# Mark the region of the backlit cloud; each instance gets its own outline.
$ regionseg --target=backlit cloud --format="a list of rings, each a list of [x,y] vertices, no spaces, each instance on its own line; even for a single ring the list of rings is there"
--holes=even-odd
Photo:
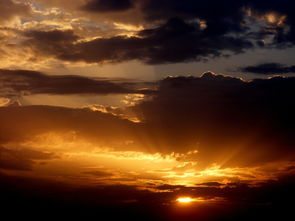
[[[201,77],[171,77],[160,81],[158,91],[151,97],[141,99],[125,109],[106,107],[76,109],[70,108],[43,106],[2,107],[0,112],[1,120],[1,143],[22,142],[30,141],[32,138],[52,133],[62,137],[69,137],[75,144],[82,143],[69,149],[77,151],[74,155],[89,150],[89,158],[109,155],[115,158],[153,160],[172,160],[175,164],[168,167],[150,169],[154,173],[170,179],[176,183],[181,178],[183,183],[192,183],[192,177],[200,179],[204,177],[217,176],[222,180],[227,179],[256,179],[262,168],[269,167],[275,168],[278,163],[292,164],[295,154],[293,150],[294,141],[292,137],[293,131],[293,99],[283,98],[287,94],[294,94],[294,78],[274,78],[263,80],[244,81],[240,79],[210,73],[206,73]],[[57,146],[65,147],[71,144],[67,141],[58,140],[53,136],[48,140],[50,148],[45,151],[53,150]],[[98,150],[94,152],[96,146],[100,148],[111,148],[105,152]],[[37,142],[39,146],[46,138],[42,138]],[[137,117],[139,121],[134,122],[132,117]],[[260,179],[268,178],[260,175]]]

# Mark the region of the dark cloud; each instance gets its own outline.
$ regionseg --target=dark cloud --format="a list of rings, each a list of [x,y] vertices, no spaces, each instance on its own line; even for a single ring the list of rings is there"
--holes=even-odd
[[[282,159],[294,159],[294,143],[293,134],[295,130],[294,125],[295,119],[293,114],[295,105],[293,101],[295,78],[282,78],[278,77],[264,80],[255,80],[247,82],[236,78],[207,73],[200,77],[172,77],[164,79],[160,83],[159,90],[152,100],[144,102],[133,108],[140,114],[146,125],[146,132],[155,146],[163,152],[185,152],[191,149],[198,149],[197,160],[200,167],[203,163],[207,165],[214,162],[220,162],[223,166],[236,165],[250,165]]]
[[[219,36],[213,35],[208,31],[203,31],[198,23],[191,22],[187,23],[178,18],[172,18],[165,24],[157,28],[144,30],[139,33],[147,41],[152,43],[148,51],[148,63],[182,62],[184,61],[199,60],[205,60],[211,57],[216,57],[226,55],[225,50],[234,53],[240,53],[244,50],[252,47],[252,43],[245,39],[226,36]]]
[[[135,139],[138,130],[141,130],[141,126],[126,120],[121,119],[112,115],[86,109],[75,109],[59,107],[41,106],[25,106],[23,107],[4,107],[0,108],[0,118],[1,122],[0,129],[0,143],[4,143],[12,141],[19,142],[26,140],[30,140],[37,135],[52,132],[59,134],[68,134],[74,132],[76,137],[86,139],[90,141],[122,149],[126,148],[124,144],[126,140],[131,140]]]
[[[139,32],[137,37],[120,36],[108,38],[99,38],[89,41],[83,41],[74,44],[74,37],[73,33],[68,31],[62,34],[62,31],[46,32],[42,33],[40,32],[26,33],[27,36],[32,38],[25,43],[36,49],[39,53],[56,57],[63,60],[76,62],[77,61],[83,61],[89,63],[118,62],[133,60],[139,60],[151,64],[178,62],[183,62],[197,60],[205,60],[209,58],[239,53],[245,50],[253,47],[252,43],[245,39],[229,36],[212,34],[210,30],[206,31],[202,31],[198,23],[191,22],[187,23],[179,18],[172,18],[166,23],[156,28],[143,30]]]
[[[254,14],[262,16],[268,13],[276,13],[277,16],[286,16],[284,20],[284,25],[277,26],[274,24],[263,24],[258,21],[251,25],[253,27],[255,26],[257,30],[255,31],[256,38],[259,34],[260,38],[258,42],[261,43],[265,36],[261,35],[267,29],[272,28],[272,35],[274,36],[272,44],[279,47],[286,46],[286,43],[291,43],[292,45],[295,41],[295,17],[293,11],[295,10],[295,6],[294,2],[287,0],[278,1],[274,0],[267,1],[265,0],[258,1],[252,0],[244,0],[240,1],[230,0],[211,0],[205,1],[181,0],[148,0],[146,1],[137,1],[139,9],[144,16],[146,20],[152,23],[162,21],[160,22],[166,21],[176,16],[186,21],[200,19],[204,20],[206,23],[206,28],[204,31],[208,37],[208,35],[222,38],[225,35],[233,35],[238,36],[239,40],[243,40],[246,34],[249,34],[250,27],[247,23],[245,10],[250,9],[252,10],[252,17]],[[116,1],[116,5],[112,0],[107,4],[102,1],[90,1],[87,5],[87,10],[92,11],[119,11],[119,9],[128,9],[134,7],[130,1]]]
[[[207,27],[204,31],[213,35],[220,37],[224,35],[232,35],[237,37],[241,40],[245,38],[250,32],[255,32],[256,37],[260,36],[257,42],[259,46],[267,46],[281,48],[285,48],[295,44],[295,17],[294,15],[295,5],[294,1],[286,0],[279,1],[275,0],[258,0],[243,0],[239,1],[229,0],[217,0],[201,1],[186,0],[182,1],[178,0],[146,0],[141,5],[141,10],[148,21],[164,21],[173,17],[178,16],[186,21],[189,20],[198,18],[206,21]],[[266,22],[265,15],[270,15],[271,13],[276,21],[270,21]],[[249,14],[247,15],[246,11],[250,9],[251,10],[250,17],[252,22],[249,23]],[[271,40],[269,39],[270,35],[269,30],[271,30]],[[266,44],[264,40],[267,40],[271,41]],[[264,23],[260,19],[264,17]],[[278,22],[280,16],[281,20],[280,22]],[[252,37],[248,39],[254,40]]]
[[[23,17],[29,16],[31,13],[31,9],[28,5],[23,3],[24,2],[17,2],[10,0],[0,0],[0,23],[7,22],[8,22],[13,19],[13,18],[22,16]]]
[[[279,75],[280,74],[284,74],[295,73],[295,66],[287,66],[282,64],[276,63],[262,63],[264,64],[259,64],[257,65],[244,67],[240,68],[240,71],[245,72],[258,74],[267,75],[271,75],[275,74]]]
[[[82,9],[92,12],[109,12],[124,11],[129,9],[133,7],[133,0],[89,0],[83,7],[82,5]]]
[[[212,0],[200,2],[189,0],[182,1],[176,0],[161,0],[157,1],[150,0],[142,2],[138,2],[140,10],[151,24],[149,27],[154,27],[139,32],[134,37],[120,36],[105,38],[103,37],[88,41],[76,41],[80,39],[71,31],[62,31],[58,30],[45,32],[39,31],[30,31],[24,34],[31,39],[25,43],[36,49],[37,52],[63,60],[75,62],[82,61],[89,63],[120,62],[131,60],[139,60],[151,64],[155,64],[194,61],[205,61],[213,57],[241,53],[248,49],[256,46],[261,47],[275,47],[284,48],[295,42],[295,21],[293,13],[294,3],[286,0],[279,4],[275,1],[256,1]],[[132,8],[134,1],[90,1],[83,8],[92,11],[119,11]],[[266,21],[261,22],[267,13],[277,13],[273,16],[285,16],[280,25]],[[251,20],[246,13],[248,9],[252,10]]]
[[[285,0],[280,1],[274,0],[267,1],[265,0],[258,1],[252,0],[244,0],[240,1],[230,0],[217,0],[201,1],[186,0],[182,1],[176,0],[147,0],[142,5],[142,10],[148,20],[163,20],[168,19],[174,16],[179,16],[185,19],[199,18],[206,20],[208,28],[206,31],[220,36],[226,33],[236,33],[245,34],[249,27],[245,23],[245,14],[243,9],[251,9],[255,13],[263,14],[276,12],[282,15],[286,15],[286,25],[288,25],[290,29],[289,31],[285,31],[284,27],[276,27],[275,30],[276,31],[274,43],[278,45],[288,43],[294,43],[295,39],[295,17],[293,12],[295,8],[295,4],[293,1]]]
[[[22,149],[9,149],[2,146],[0,146],[0,169],[11,170],[31,170],[36,160],[47,160],[51,159],[55,157],[53,153],[47,153],[39,151],[21,148]]]
[[[225,185],[218,182],[205,182],[207,183],[201,183],[196,185],[200,186],[215,187],[219,187]]]
[[[294,42],[294,21],[295,21],[293,12],[295,8],[294,2],[287,0],[278,1],[276,0],[268,0],[270,1],[262,0],[258,1],[252,0],[243,0],[239,1],[231,0],[211,0],[205,1],[183,0],[153,0],[137,1],[127,0],[113,1],[91,0],[84,6],[87,10],[100,12],[103,11],[112,11],[112,12],[125,10],[139,5],[139,10],[144,14],[147,21],[165,21],[173,17],[178,16],[185,20],[199,18],[207,21],[208,27],[208,32],[218,34],[216,35],[221,35],[225,33],[241,32],[245,32],[245,13],[244,9],[252,9],[254,13],[264,14],[262,13],[276,12],[283,15],[286,15],[286,23],[291,28],[290,32],[284,33],[282,28],[277,28],[277,43],[280,42],[287,41]]]
[[[63,44],[69,42],[73,42],[77,40],[78,40],[78,36],[77,36],[72,32],[74,31],[68,30],[62,31],[58,30],[44,31],[33,30],[31,31],[25,32],[25,36],[34,38],[37,41],[43,41],[51,44],[54,43],[59,43]]]
[[[295,42],[295,17],[293,11],[294,13],[295,7],[295,3],[294,1],[286,0],[279,1],[275,0],[265,1],[267,0],[258,1],[252,0],[248,2],[248,5],[252,7],[253,9],[263,13],[274,12],[281,13],[282,15],[286,15],[286,21],[285,21],[289,28],[289,30],[285,31],[282,27],[278,27],[276,31],[278,31],[277,32],[274,43],[278,45],[279,46],[285,45],[286,43],[290,43],[294,44]]]
[[[30,40],[25,43],[29,46],[35,46],[31,48],[38,50],[37,51],[37,54],[40,50],[43,54],[47,55],[51,55],[53,54],[56,56],[66,53],[67,50],[71,50],[73,48],[73,44],[76,40],[80,39],[71,30],[67,30],[63,31],[59,30],[41,31],[37,30],[31,30],[24,33],[23,33],[25,37],[26,37],[32,40]]]
[[[196,18],[205,19],[209,24],[208,28],[214,32],[218,31],[221,35],[226,31],[233,30],[229,28],[236,28],[240,29],[240,25],[239,23],[242,19],[243,14],[241,10],[240,10],[243,5],[243,1],[226,0],[216,1],[218,0],[201,1],[203,2],[198,1],[188,0],[181,1],[175,0],[170,1],[168,0],[147,0],[142,6],[142,10],[145,14],[147,19],[152,20],[165,20],[175,16],[179,16],[185,19],[189,19]],[[218,28],[217,24],[221,24]]]
[[[87,171],[82,173],[85,174],[90,175],[100,178],[113,176],[113,174],[109,172],[106,172],[101,170],[98,170],[94,171]]]
[[[146,29],[137,33],[132,37],[124,36],[102,37],[87,41],[79,37],[72,30],[53,30],[47,31],[33,30],[23,33],[28,39],[24,44],[35,50],[37,55],[53,56],[57,59],[74,62],[82,61],[90,63],[122,62],[132,60],[138,60],[150,64],[196,61],[205,61],[214,57],[227,56],[244,52],[248,49],[257,47],[274,48],[272,47],[287,48],[295,42],[295,34],[294,2],[283,0],[279,5],[276,0],[259,2],[250,0],[237,1],[233,0],[220,0],[198,1],[186,0],[182,1],[176,0],[156,0],[138,1],[126,0],[118,1],[90,0],[83,7],[84,11],[110,12],[120,12],[131,8],[135,11],[139,10],[145,17],[148,24]],[[266,22],[266,13],[275,13],[274,16],[283,18],[279,26],[276,22]],[[246,10],[252,9],[252,15],[247,15]]]
[[[113,94],[136,93],[149,93],[152,91],[144,90],[135,89],[139,86],[144,84],[141,83],[131,82],[122,82],[114,80],[89,78],[81,76],[73,75],[61,75],[57,76],[47,75],[40,72],[35,71],[17,70],[6,70],[0,69],[0,83],[2,86],[1,94],[8,97],[15,96],[22,94],[68,94]]]

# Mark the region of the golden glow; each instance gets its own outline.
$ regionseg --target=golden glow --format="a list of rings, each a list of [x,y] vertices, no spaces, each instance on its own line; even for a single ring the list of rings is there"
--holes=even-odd
[[[200,24],[200,29],[203,30],[207,28],[207,22],[204,20],[200,20],[199,26]]]
[[[264,169],[268,171],[274,171],[277,165],[270,165],[266,168],[258,168],[254,167],[248,168],[235,167],[227,168],[222,168],[220,164],[214,164],[205,168],[199,168],[198,162],[193,159],[198,157],[198,150],[192,150],[185,153],[178,153],[162,154],[158,152],[148,152],[144,151],[144,146],[135,146],[139,149],[126,150],[135,145],[134,140],[127,140],[114,145],[120,145],[121,149],[117,149],[110,144],[107,146],[79,138],[76,131],[72,131],[67,133],[47,133],[35,137],[25,142],[19,143],[9,143],[5,144],[5,149],[14,150],[20,146],[25,149],[40,151],[47,153],[53,153],[54,158],[35,163],[31,172],[32,176],[56,179],[67,182],[91,185],[97,183],[104,184],[135,185],[139,188],[146,189],[157,192],[173,191],[170,189],[159,189],[158,187],[164,185],[179,185],[189,187],[197,187],[205,183],[212,182],[217,182],[220,188],[226,187],[230,183],[236,180],[247,182],[250,185],[256,185],[261,182],[275,177],[276,173],[266,173]],[[186,203],[208,201],[207,199],[186,197],[180,197],[175,201],[184,204]]]
[[[265,15],[265,20],[269,23],[279,26],[283,24],[286,19],[286,16],[284,15],[279,15],[276,13],[269,13]]]
[[[116,29],[121,30],[120,34],[119,35],[131,37],[137,36],[137,32],[138,32],[144,29],[144,27],[140,25],[141,26],[135,26],[135,25],[120,23],[116,22],[112,24],[114,25]]]
[[[9,104],[10,100],[11,99],[5,98],[0,97],[0,107],[5,106],[8,104]]]
[[[121,23],[116,22],[112,24],[114,24],[114,25],[117,29],[121,29],[126,31],[137,32],[142,30],[145,28],[141,25],[137,26],[134,25]]]
[[[179,203],[184,204],[188,204],[193,202],[197,200],[195,198],[187,197],[179,197],[179,199],[178,197],[176,201]]]
[[[270,12],[262,14],[258,12],[257,12],[250,8],[245,8],[247,9],[244,9],[245,14],[258,20],[264,21],[270,24],[277,26],[283,26],[287,17],[286,15],[280,14],[276,12]]]

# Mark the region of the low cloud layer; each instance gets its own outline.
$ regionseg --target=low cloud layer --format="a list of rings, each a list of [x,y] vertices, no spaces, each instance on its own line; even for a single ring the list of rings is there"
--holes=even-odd
[[[32,170],[33,166],[36,162],[37,161],[45,162],[43,161],[49,160],[54,158],[54,155],[51,153],[47,153],[40,151],[32,150],[34,149],[16,148],[10,149],[0,146],[0,169],[11,170],[19,170],[21,171]]]
[[[277,75],[286,74],[295,73],[295,65],[289,66],[277,63],[262,63],[264,64],[259,64],[257,65],[244,67],[240,68],[241,71],[249,73],[253,73],[261,75]]]
[[[22,213],[22,217],[39,217],[45,214],[47,218],[53,219],[57,216],[63,218],[86,218],[99,219],[103,216],[111,219],[146,220],[157,220],[161,221],[176,220],[227,220],[272,219],[275,217],[279,219],[288,219],[292,214],[292,207],[289,203],[295,197],[294,184],[294,175],[290,176],[282,176],[277,180],[264,183],[260,186],[252,187],[242,184],[236,184],[222,188],[214,187],[201,187],[189,188],[181,186],[167,186],[163,188],[170,191],[162,192],[155,192],[139,189],[135,186],[116,185],[108,186],[96,186],[88,187],[70,186],[62,183],[45,181],[40,179],[21,178],[4,174],[0,174],[1,197],[6,203],[2,206],[3,210],[3,214],[12,218],[19,218],[17,213],[15,213],[15,209]],[[180,194],[189,194],[193,197],[202,197],[202,201],[191,205],[187,208],[177,204],[176,199]],[[38,212],[31,209],[38,207]]]
[[[167,154],[174,152],[179,153],[185,153],[192,150],[197,150],[198,154],[193,154],[193,160],[197,161],[199,167],[206,166],[216,163],[225,166],[241,166],[256,165],[281,160],[294,161],[294,141],[293,136],[295,120],[293,116],[294,102],[291,98],[294,93],[295,78],[274,78],[262,80],[244,81],[240,79],[218,75],[209,72],[200,77],[171,77],[160,81],[158,90],[152,97],[124,110],[118,111],[124,113],[130,113],[140,119],[142,123],[135,123],[120,118],[109,113],[103,113],[86,109],[76,109],[44,106],[12,107],[1,107],[1,141],[5,142],[17,139],[22,139],[39,134],[51,132],[63,132],[75,131],[76,136],[88,139],[95,142],[112,144],[115,149],[136,150]]]
[[[38,135],[51,132],[61,134],[66,134],[74,131],[79,138],[85,138],[102,144],[105,143],[113,144],[117,142],[121,143],[132,138],[133,137],[132,133],[136,130],[135,124],[127,120],[123,120],[112,115],[91,110],[87,108],[83,109],[75,109],[59,107],[45,106],[26,106],[22,107],[1,107],[0,109],[1,129],[0,142],[4,143],[16,141],[22,141],[29,140]]]
[[[69,75],[59,75],[54,76],[35,71],[17,70],[5,70],[1,69],[0,72],[0,84],[1,86],[0,95],[4,97],[17,97],[26,94],[57,94],[61,95],[80,94],[99,94],[103,95],[110,94],[117,94],[140,93],[151,93],[151,90],[142,90],[138,89],[140,85],[144,85],[144,83],[128,82],[122,82],[114,80],[89,78],[81,76]]]

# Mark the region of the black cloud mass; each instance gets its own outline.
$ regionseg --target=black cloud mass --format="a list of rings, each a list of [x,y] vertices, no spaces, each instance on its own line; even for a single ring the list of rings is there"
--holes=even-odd
[[[239,151],[225,163],[229,165],[244,161],[248,164],[255,164],[262,161],[271,161],[279,157],[284,157],[286,152],[294,152],[294,139],[292,138],[294,130],[294,100],[289,98],[295,94],[294,88],[295,78],[282,78],[278,77],[264,80],[259,79],[248,82],[235,78],[212,74],[208,72],[199,78],[191,77],[178,77],[166,78],[160,82],[159,90],[152,101],[144,102],[135,107],[136,111],[141,114],[147,125],[151,137],[165,137],[160,141],[166,143],[158,146],[164,146],[172,151],[176,148],[179,151],[189,150],[193,146],[199,150],[200,160],[204,159],[204,163],[221,158],[224,153],[234,151],[239,146]]]
[[[121,62],[131,60],[141,60],[147,63],[153,64],[179,62],[197,60],[204,60],[210,57],[216,57],[226,55],[223,51],[228,51],[234,53],[240,53],[245,50],[253,47],[252,43],[245,39],[241,39],[231,36],[220,36],[210,33],[210,31],[201,31],[199,27],[191,23],[187,23],[179,18],[172,18],[165,24],[157,28],[143,30],[138,33],[138,37],[130,37],[122,36],[107,38],[98,38],[90,41],[75,43],[73,41],[76,37],[73,33],[68,31],[64,32],[55,30],[46,32],[34,31],[25,34],[31,39],[25,42],[26,44],[45,54],[51,55],[63,60],[70,61],[84,61],[88,63],[117,62]]]
[[[147,22],[158,24],[163,24],[151,30],[147,29],[138,33],[139,38],[135,37],[130,38],[124,37],[104,39],[99,39],[77,45],[76,50],[78,53],[72,56],[62,56],[62,59],[71,60],[83,60],[87,62],[99,62],[112,60],[116,62],[137,59],[152,64],[205,60],[210,57],[225,55],[230,55],[225,52],[243,52],[249,48],[258,47],[269,47],[284,48],[294,44],[295,40],[295,21],[294,14],[295,6],[293,1],[286,0],[280,1],[275,0],[265,1],[261,0],[259,1],[245,0],[241,1],[229,0],[221,0],[197,1],[187,0],[183,1],[171,0],[149,0],[147,1],[134,1],[132,5],[130,1],[98,1],[91,1],[83,8],[90,11],[115,11],[128,9],[139,5],[139,9],[144,15]],[[284,18],[279,24],[273,20],[268,23],[264,23],[258,22],[269,13],[278,13],[275,15]],[[246,23],[250,16],[256,19],[255,30]],[[271,35],[272,40],[267,44],[263,41]],[[246,14],[250,10],[250,15]],[[114,53],[109,54],[110,50]]]
[[[282,74],[286,74],[295,73],[295,66],[288,66],[277,63],[266,63],[262,64],[258,64],[258,65],[243,67],[239,69],[244,72],[259,74],[264,75],[271,75],[275,74],[277,75]]]

